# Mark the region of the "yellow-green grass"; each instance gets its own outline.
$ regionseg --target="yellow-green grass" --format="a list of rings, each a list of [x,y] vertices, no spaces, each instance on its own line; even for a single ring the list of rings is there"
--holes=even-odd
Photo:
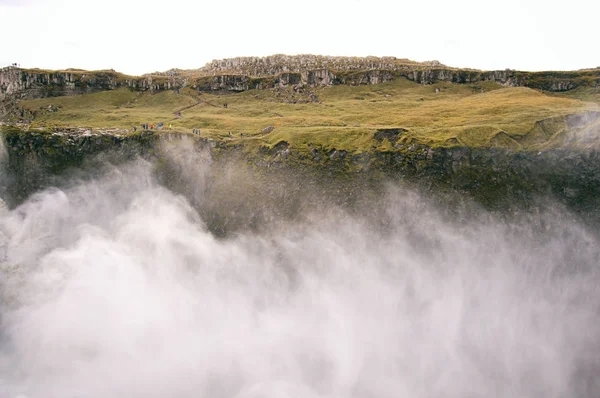
[[[535,128],[536,121],[588,110],[600,110],[600,104],[578,100],[576,93],[572,97],[551,95],[523,87],[506,88],[496,83],[490,82],[468,85],[445,83],[424,86],[404,79],[399,79],[392,82],[369,86],[334,86],[307,90],[315,93],[321,102],[295,103],[288,102],[308,99],[308,93],[293,93],[290,87],[267,90],[252,90],[235,94],[198,93],[190,89],[181,90],[179,95],[172,90],[156,93],[139,93],[124,89],[71,97],[46,98],[19,102],[22,108],[36,112],[35,125],[77,126],[94,128],[111,127],[127,129],[143,124],[162,122],[173,130],[189,132],[198,127],[203,136],[235,143],[243,143],[250,147],[261,145],[271,146],[284,139],[293,147],[306,150],[312,146],[341,149],[351,152],[359,152],[373,148],[386,149],[392,145],[386,140],[380,142],[373,139],[373,134],[377,129],[401,127],[408,130],[400,139],[401,143],[419,142],[435,146],[464,145],[476,147],[498,146],[520,148],[532,141],[522,138]],[[274,130],[267,133],[262,132],[266,126],[275,126]],[[49,113],[48,106],[59,111]],[[582,98],[590,99],[587,91]],[[180,110],[182,117],[174,115]]]
[[[600,86],[592,87],[594,86],[586,86],[582,87],[579,87],[573,90],[563,92],[555,93],[552,95],[567,98],[577,99],[589,102],[594,102],[600,105]]]

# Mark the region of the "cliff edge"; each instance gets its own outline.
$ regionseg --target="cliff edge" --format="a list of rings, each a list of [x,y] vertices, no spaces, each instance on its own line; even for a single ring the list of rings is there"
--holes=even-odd
[[[84,94],[126,87],[138,91],[159,91],[189,87],[202,91],[243,91],[288,86],[303,86],[318,87],[336,85],[354,85],[379,84],[402,78],[421,84],[429,85],[441,82],[460,84],[469,84],[488,81],[497,82],[505,86],[523,86],[553,92],[563,92],[582,87],[600,87],[600,69],[573,71],[526,72],[511,70],[484,71],[448,67],[438,61],[418,62],[392,57],[334,57],[315,55],[275,55],[266,57],[242,57],[212,61],[201,68],[193,70],[174,69],[164,72],[157,72],[138,77],[125,75],[112,70],[90,71],[72,69],[56,71],[10,67],[0,69],[0,104],[5,109],[18,100]]]

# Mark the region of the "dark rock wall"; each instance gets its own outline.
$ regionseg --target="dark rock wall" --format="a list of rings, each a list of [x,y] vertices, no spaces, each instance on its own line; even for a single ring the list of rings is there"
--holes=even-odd
[[[156,137],[149,132],[143,132],[137,135],[123,136],[108,133],[84,135],[67,131],[56,132],[40,131],[23,132],[16,128],[8,127],[1,127],[0,137],[7,158],[1,163],[0,196],[11,206],[16,205],[38,190],[55,185],[64,173],[81,170],[84,166],[87,172],[93,173],[96,168],[95,161],[121,163],[139,156],[146,156],[154,151]]]
[[[186,154],[192,161],[202,150],[205,163],[224,168],[235,160],[239,166],[247,167],[252,175],[240,183],[254,181],[259,175],[265,177],[265,187],[285,174],[284,180],[300,180],[298,187],[299,192],[306,190],[301,187],[307,180],[323,186],[339,184],[338,190],[350,192],[356,188],[353,184],[359,180],[371,183],[388,180],[411,184],[427,192],[449,192],[465,194],[486,207],[501,210],[510,210],[540,205],[540,198],[551,198],[576,211],[598,218],[600,206],[600,150],[556,149],[534,152],[503,149],[476,149],[463,147],[435,148],[417,144],[407,146],[399,151],[353,154],[333,148],[314,148],[309,152],[297,151],[286,142],[249,154],[242,149],[188,136],[153,135],[149,132],[133,135],[96,134],[84,136],[67,132],[22,132],[17,129],[4,127],[3,140],[8,159],[4,166],[0,196],[12,207],[35,191],[54,184],[57,176],[73,170],[95,170],[94,162],[121,163],[141,156],[173,172],[162,179],[166,185],[174,185],[182,173],[190,173],[190,167],[184,170],[174,162],[180,155],[164,157],[164,146],[187,139],[197,151]],[[184,191],[189,184],[181,182]]]

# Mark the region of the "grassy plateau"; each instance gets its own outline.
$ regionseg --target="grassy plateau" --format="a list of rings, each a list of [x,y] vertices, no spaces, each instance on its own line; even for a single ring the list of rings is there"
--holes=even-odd
[[[395,150],[401,145],[420,143],[430,146],[504,147],[517,150],[542,148],[556,145],[566,128],[565,116],[576,113],[600,111],[600,92],[597,87],[570,91],[563,94],[549,93],[523,87],[506,87],[494,82],[471,84],[440,83],[431,85],[423,85],[401,78],[384,84],[356,86],[343,85],[305,89],[298,92],[289,87],[230,93],[199,92],[190,88],[177,91],[169,90],[155,93],[134,91],[126,88],[76,96],[46,98],[20,101],[18,106],[29,115],[33,127],[82,127],[94,129],[117,128],[132,132],[134,126],[140,127],[142,123],[164,123],[164,130],[189,133],[198,128],[201,136],[247,147],[272,146],[281,141],[287,141],[293,149],[308,151],[315,146],[357,153],[374,150]],[[376,131],[391,128],[404,129],[397,141],[373,139]]]

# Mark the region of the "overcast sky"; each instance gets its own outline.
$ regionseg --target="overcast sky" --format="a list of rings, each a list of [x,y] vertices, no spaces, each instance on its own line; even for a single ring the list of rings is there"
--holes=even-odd
[[[238,56],[262,56],[274,54],[300,54],[393,56],[421,61],[436,59],[451,66],[485,69],[568,70],[600,66],[600,34],[597,21],[600,10],[600,0],[509,0],[490,2],[483,0],[428,0],[424,1],[362,0],[223,0],[217,1],[151,0],[0,0],[0,21],[3,36],[0,47],[0,67],[17,61],[22,67],[57,68],[113,69],[133,75],[173,68],[198,68],[213,59]]]

